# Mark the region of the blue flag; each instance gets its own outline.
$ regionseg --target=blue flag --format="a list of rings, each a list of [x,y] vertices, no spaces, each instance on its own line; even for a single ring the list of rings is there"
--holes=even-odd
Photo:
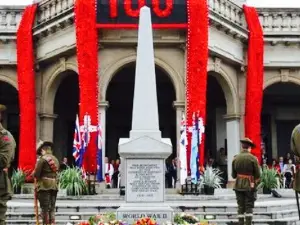
[[[198,168],[198,161],[197,163],[198,155],[198,140],[199,140],[198,136],[198,132],[197,127],[195,121],[196,121],[195,114],[193,116],[193,127],[192,132],[191,149],[190,165],[191,173],[191,179],[192,183],[197,184],[198,180],[197,174]]]
[[[103,164],[102,159],[103,161],[102,156],[102,130],[101,125],[99,125],[97,131],[97,148],[98,152],[97,157],[97,180],[98,182],[102,182],[104,180],[103,177],[103,167],[102,162]]]

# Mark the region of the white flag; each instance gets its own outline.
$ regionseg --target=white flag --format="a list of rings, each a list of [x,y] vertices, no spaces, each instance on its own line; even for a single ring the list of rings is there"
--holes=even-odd
[[[181,185],[184,185],[186,183],[187,175],[187,153],[186,148],[187,142],[186,123],[185,118],[183,113],[182,117],[181,126],[180,147],[179,157],[180,165],[180,181]]]

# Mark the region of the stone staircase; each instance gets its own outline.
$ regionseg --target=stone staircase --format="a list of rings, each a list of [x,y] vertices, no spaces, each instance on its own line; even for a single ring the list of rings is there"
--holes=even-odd
[[[215,196],[184,196],[173,194],[166,195],[167,202],[177,213],[184,212],[196,215],[203,218],[206,216],[213,216],[214,218],[209,220],[210,224],[216,224],[220,225],[231,224],[236,224],[237,220],[237,207],[233,190],[220,190],[216,191]],[[87,220],[90,216],[101,213],[111,212],[115,212],[118,207],[124,202],[124,197],[113,194],[105,194],[94,196],[85,196],[78,198],[64,196],[60,196],[57,203],[56,216],[57,225],[66,225],[68,221],[75,225],[79,221],[70,221],[70,216],[81,216],[81,220]],[[254,216],[254,224],[261,225],[273,224],[292,225],[300,225],[296,203],[294,196],[293,190],[278,190],[284,196],[281,198],[275,198],[270,195],[259,195],[256,204]],[[12,201],[8,203],[7,222],[8,225],[31,225],[35,224],[34,210],[33,205],[33,195],[22,195],[14,197]]]

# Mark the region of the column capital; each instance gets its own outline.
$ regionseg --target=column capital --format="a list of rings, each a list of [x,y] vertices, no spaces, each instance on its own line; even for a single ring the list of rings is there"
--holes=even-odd
[[[174,101],[173,103],[173,107],[176,109],[184,109],[185,107],[185,102],[183,101]]]
[[[241,116],[240,114],[227,114],[223,116],[224,119],[228,121],[235,120],[240,120]]]
[[[98,107],[106,109],[109,107],[109,102],[107,101],[101,101],[100,103],[99,101]]]
[[[57,114],[43,113],[39,113],[39,117],[42,119],[52,119],[53,120],[57,118],[59,116]]]

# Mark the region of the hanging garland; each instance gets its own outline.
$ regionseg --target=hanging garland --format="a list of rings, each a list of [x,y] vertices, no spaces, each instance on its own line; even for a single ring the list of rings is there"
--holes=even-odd
[[[173,8],[173,0],[165,0],[166,2],[166,6],[164,10],[161,10],[160,7],[160,0],[153,0],[152,2],[153,10],[157,16],[162,18],[170,16],[172,12]]]
[[[76,0],[74,12],[75,11],[76,40],[77,52],[77,56],[79,75],[80,103],[80,123],[82,126],[84,115],[89,114],[91,121],[91,126],[98,127],[98,44],[98,38],[96,26],[96,15],[95,0]],[[89,144],[84,155],[83,166],[86,172],[95,173],[97,169],[97,131],[90,132]]]
[[[34,169],[36,161],[36,103],[35,82],[34,61],[33,40],[32,29],[34,22],[37,5],[33,4],[25,8],[17,33],[17,66],[18,82],[19,96],[20,118],[19,148],[19,168],[25,171],[31,172]]]
[[[243,7],[249,31],[248,48],[248,59],[247,80],[246,93],[245,116],[245,136],[249,137],[255,143],[256,147],[252,152],[258,159],[260,164],[262,159],[261,150],[261,115],[263,95],[263,61],[264,47],[263,32],[255,7],[249,7],[244,5]]]
[[[207,77],[208,49],[208,8],[206,0],[198,1],[200,0],[188,0],[187,3],[188,23],[187,46],[187,70],[186,81],[187,89],[186,87],[187,115],[187,129],[192,126],[192,118],[194,113],[199,113],[199,117],[203,118],[203,123],[205,126],[206,112],[206,99]],[[202,167],[204,163],[204,154],[205,138],[203,133],[202,142],[199,148],[199,155],[200,153],[199,162]],[[187,148],[187,158],[188,168],[190,165],[190,153],[191,133],[187,132],[188,143]]]
[[[127,15],[133,17],[139,17],[140,9],[141,8],[146,4],[145,0],[138,0],[138,5],[137,9],[133,10],[132,7],[132,0],[124,0],[124,8]]]

